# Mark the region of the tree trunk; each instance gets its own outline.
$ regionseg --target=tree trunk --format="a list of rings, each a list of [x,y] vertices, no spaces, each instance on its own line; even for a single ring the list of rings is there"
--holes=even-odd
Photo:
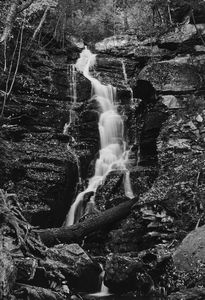
[[[5,26],[3,32],[3,33],[0,39],[0,43],[6,43],[9,37],[13,27],[13,24],[15,20],[17,14],[18,14],[29,7],[33,2],[35,0],[31,0],[25,1],[20,5],[19,4],[19,0],[12,0],[10,8],[6,18]]]
[[[35,40],[43,25],[45,21],[49,10],[49,6],[47,6],[42,17],[40,22],[33,35],[32,40],[32,41]]]
[[[3,33],[0,40],[0,43],[6,43],[6,41],[7,41],[12,29],[14,21],[16,17],[18,4],[18,0],[13,0],[11,4],[10,9],[7,16]]]
[[[77,242],[87,235],[91,233],[108,227],[117,221],[127,216],[130,212],[132,206],[136,203],[137,199],[135,198],[122,203],[117,206],[107,210],[92,218],[90,218],[80,223],[70,226],[66,228],[57,228],[41,230],[37,231],[43,243],[48,246],[52,246],[56,244]]]
[[[22,4],[18,6],[17,12],[19,13],[28,8],[34,1],[35,0],[26,0],[28,1],[23,1],[23,3]]]

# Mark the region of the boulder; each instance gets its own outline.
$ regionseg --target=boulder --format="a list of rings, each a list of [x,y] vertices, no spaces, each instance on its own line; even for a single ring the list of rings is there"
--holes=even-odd
[[[114,292],[118,294],[127,292],[131,291],[135,291],[140,294],[147,294],[151,291],[153,283],[151,277],[145,272],[143,268],[143,263],[139,259],[132,257],[114,254],[108,256],[105,267],[105,275],[104,282],[111,292]]]
[[[174,263],[177,269],[181,270],[182,271],[195,271],[201,267],[205,262],[205,226],[202,226],[194,230],[188,234],[174,253],[173,256]]]
[[[94,292],[98,290],[100,282],[99,281],[99,276],[102,270],[98,263],[92,260],[81,247],[77,244],[63,245],[61,244],[49,249],[48,248],[46,260],[41,262],[42,266],[49,272],[49,267],[51,270],[55,269],[60,271],[63,275],[68,283],[69,287],[76,289],[82,292]]]

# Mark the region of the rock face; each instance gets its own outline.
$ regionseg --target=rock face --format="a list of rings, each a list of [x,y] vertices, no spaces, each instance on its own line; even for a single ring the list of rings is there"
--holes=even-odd
[[[202,64],[202,69],[196,67],[194,62],[192,63],[188,63],[189,57],[182,57],[171,60],[167,61],[161,61],[156,63],[152,63],[146,66],[139,74],[138,79],[142,80],[146,80],[152,83],[154,87],[157,91],[166,92],[189,92],[194,91],[203,87],[204,83],[203,76],[201,72],[204,67]],[[203,58],[201,62],[203,63]],[[192,59],[190,56],[190,60]],[[194,57],[193,61],[195,61]]]
[[[174,43],[175,44],[179,43],[180,44],[192,39],[195,38],[199,30],[203,36],[205,33],[205,24],[197,24],[196,26],[192,24],[186,24],[177,28],[174,28],[174,30],[169,32],[170,33],[166,33],[160,37],[158,42],[159,42],[160,45],[166,44],[170,44]]]
[[[48,226],[51,221],[53,211],[55,211],[53,226],[62,223],[65,215],[65,208],[69,207],[69,202],[71,203],[75,190],[78,179],[78,174],[77,163],[73,153],[66,149],[66,141],[62,141],[57,132],[59,124],[61,121],[61,113],[64,106],[51,99],[48,104],[46,99],[37,100],[34,96],[33,99],[21,97],[17,98],[21,101],[21,105],[16,106],[14,101],[6,112],[8,116],[12,116],[12,120],[3,126],[2,131],[2,137],[9,142],[6,143],[10,153],[10,158],[3,184],[3,188],[18,194],[21,199],[25,213],[32,223],[37,225],[39,221],[42,222],[42,226]],[[10,177],[10,183],[7,182],[7,177]]]

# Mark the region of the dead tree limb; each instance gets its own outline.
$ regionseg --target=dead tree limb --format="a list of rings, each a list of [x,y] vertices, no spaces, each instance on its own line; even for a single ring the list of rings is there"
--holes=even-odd
[[[120,204],[117,206],[109,209],[99,214],[80,223],[70,226],[66,228],[61,228],[45,229],[37,231],[40,236],[42,242],[47,246],[52,246],[56,244],[65,243],[79,242],[82,238],[91,233],[99,230],[107,228],[117,221],[127,216],[130,212],[132,207],[136,202],[138,198],[134,198]]]
[[[36,29],[32,37],[32,41],[36,39],[36,37],[40,31],[45,21],[49,10],[49,6],[47,6],[44,12],[39,24]]]
[[[29,7],[35,0],[28,0],[26,1],[22,1],[24,2],[20,5],[19,6],[17,10],[18,14],[19,13],[23,11]]]

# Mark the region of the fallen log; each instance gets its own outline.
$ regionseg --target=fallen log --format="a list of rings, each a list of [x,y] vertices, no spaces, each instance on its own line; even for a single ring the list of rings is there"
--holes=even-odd
[[[37,230],[42,242],[49,247],[57,244],[64,243],[68,243],[79,242],[82,238],[91,233],[99,230],[108,228],[111,225],[117,221],[127,216],[130,212],[131,208],[136,202],[139,198],[133,198],[107,210],[91,218],[85,220],[77,224],[70,226],[66,228],[55,228],[49,229]]]

